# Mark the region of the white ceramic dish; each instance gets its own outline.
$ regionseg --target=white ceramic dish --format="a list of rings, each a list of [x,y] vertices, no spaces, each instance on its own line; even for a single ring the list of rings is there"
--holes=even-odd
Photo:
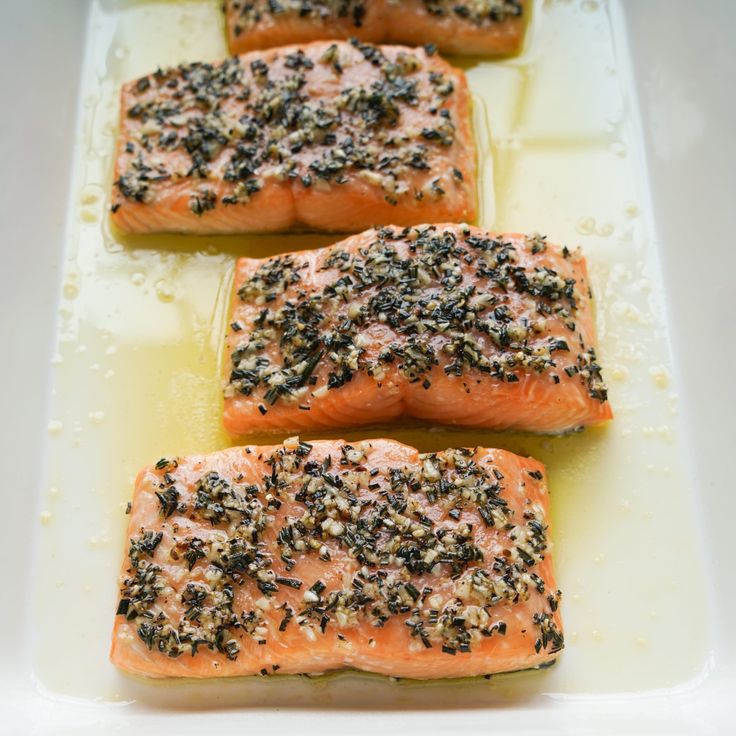
[[[736,263],[729,235],[735,230],[736,150],[731,129],[736,63],[729,35],[736,17],[732,3],[651,2],[603,6],[591,0],[539,3],[529,50],[533,63],[500,68],[492,78],[471,67],[471,84],[489,109],[497,161],[496,204],[486,214],[489,226],[545,228],[552,236],[580,241],[600,268],[602,340],[612,369],[644,373],[643,388],[614,387],[622,433],[648,419],[634,445],[607,436],[614,458],[637,468],[648,456],[678,477],[652,474],[647,483],[658,492],[655,523],[622,523],[607,502],[650,513],[634,487],[617,490],[603,475],[610,471],[627,486],[632,476],[604,464],[582,468],[601,488],[581,486],[557,493],[557,554],[564,585],[570,646],[557,670],[543,678],[421,685],[348,675],[326,680],[247,681],[170,687],[125,681],[104,660],[122,523],[109,509],[125,497],[131,458],[121,459],[120,480],[110,492],[86,488],[97,472],[88,462],[98,442],[115,442],[116,434],[86,440],[80,453],[48,433],[65,410],[96,424],[99,389],[88,373],[52,370],[52,359],[75,313],[70,304],[78,287],[69,266],[93,255],[106,235],[99,201],[89,191],[89,165],[81,163],[85,143],[106,130],[98,118],[110,112],[88,94],[121,74],[146,72],[152,50],[126,61],[123,45],[101,20],[149,12],[160,21],[176,10],[173,2],[133,0],[87,4],[40,0],[6,6],[0,32],[5,113],[0,118],[0,220],[4,245],[0,318],[5,342],[0,370],[3,416],[0,432],[4,479],[1,546],[5,564],[0,609],[4,645],[0,659],[0,703],[4,710],[2,733],[236,733],[257,728],[305,733],[491,730],[501,733],[730,733],[736,726],[731,696],[736,680],[736,646],[731,635],[734,491],[730,462],[736,352],[728,317]],[[596,644],[595,617],[607,607],[636,608],[627,594],[645,595],[632,582],[644,576],[662,588],[657,619],[646,623],[650,650],[636,654],[646,637],[606,619],[605,640]],[[533,97],[519,135],[511,106],[494,105],[493,93],[513,92],[531,70],[561,84],[540,85],[548,97]],[[174,31],[183,48],[159,47],[162,64],[187,52],[187,32],[195,55],[217,55],[221,37],[190,25]],[[679,414],[668,426],[654,424],[662,400],[646,371],[662,363],[673,373],[671,393],[679,395]],[[592,219],[606,193],[617,208],[628,191],[636,191],[637,228]],[[616,319],[637,323],[632,336],[652,354],[626,367]],[[566,516],[571,497],[589,493],[585,514],[598,523],[596,534],[578,534]],[[623,291],[629,276],[645,274],[655,285],[651,318],[636,308],[638,289]],[[593,139],[606,116],[611,127],[627,120],[612,153],[628,162],[618,167]],[[216,287],[235,245],[228,240],[221,255],[204,252],[202,278]],[[71,560],[81,564],[89,596],[75,598],[57,573]],[[578,73],[575,68],[599,63],[613,53],[617,81]],[[87,262],[81,288],[116,286]],[[61,469],[68,506],[49,498],[49,478]],[[616,250],[627,237],[637,247],[615,279]],[[573,158],[557,158],[560,138],[576,136]],[[154,257],[134,242],[126,252],[144,261]],[[151,298],[167,304],[170,296],[157,280]],[[649,445],[643,437],[672,435],[674,444]],[[180,0],[191,13],[207,0]],[[79,546],[80,520],[91,544]],[[565,17],[580,24],[561,33]],[[596,565],[577,562],[588,550]],[[556,68],[544,54],[565,60]],[[615,557],[622,544],[636,549]]]

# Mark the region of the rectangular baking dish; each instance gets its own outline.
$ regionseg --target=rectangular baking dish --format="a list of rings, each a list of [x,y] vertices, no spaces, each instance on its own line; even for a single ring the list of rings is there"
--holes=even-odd
[[[729,733],[736,725],[731,693],[736,683],[736,645],[729,631],[734,607],[732,529],[736,508],[732,470],[735,347],[728,317],[736,263],[730,236],[736,223],[732,201],[736,185],[736,146],[731,128],[736,67],[731,38],[736,12],[731,3],[569,1],[536,3],[528,55],[538,54],[540,74],[550,67],[544,56],[556,48],[570,66],[593,64],[596,47],[586,41],[601,22],[610,29],[617,81],[631,128],[623,155],[637,156],[635,214],[643,224],[641,259],[661,296],[653,308],[653,323],[641,323],[660,341],[656,360],[642,362],[643,381],[665,382],[678,407],[670,426],[646,425],[641,437],[673,434],[685,496],[660,494],[648,512],[663,522],[656,535],[657,555],[641,542],[640,528],[610,543],[640,545],[621,570],[597,551],[595,534],[572,539],[561,522],[557,550],[564,571],[578,568],[565,557],[582,548],[601,558],[584,568],[592,577],[583,583],[567,574],[569,622],[575,629],[587,616],[574,599],[589,584],[592,606],[636,607],[636,587],[607,587],[606,582],[646,577],[655,587],[666,578],[678,587],[658,613],[667,642],[637,665],[636,648],[647,642],[603,641],[596,650],[594,621],[564,655],[577,675],[562,688],[559,672],[542,681],[516,674],[487,681],[420,684],[347,674],[324,678],[169,685],[121,682],[117,692],[78,687],[76,683],[114,677],[104,656],[112,614],[110,592],[74,599],[47,574],[74,549],[76,530],[62,523],[65,511],[52,511],[50,467],[86,472],[72,446],[54,444],[60,407],[79,404],[90,424],[103,420],[86,403],[97,388],[81,371],[58,379],[59,339],[74,286],[68,279],[73,231],[80,213],[80,153],[93,100],[86,94],[103,17],[118,13],[171,12],[172,2],[139,0],[59,3],[51,0],[4,4],[0,30],[5,111],[0,119],[1,228],[4,238],[0,319],[5,340],[0,367],[3,415],[0,448],[5,468],[1,538],[5,559],[0,625],[5,634],[0,663],[0,700],[4,715],[3,733],[237,733],[258,728],[305,733],[436,732],[465,729],[511,733]],[[512,89],[521,67],[504,67],[488,88],[480,71],[468,63],[471,84],[490,117],[494,152],[496,209],[485,204],[487,224],[548,229],[551,238],[579,236],[591,260],[611,258],[606,221],[595,220],[582,203],[572,226],[565,219],[565,204],[585,200],[596,186],[618,197],[616,180],[595,181],[598,164],[586,126],[607,106],[611,93],[607,86],[568,86],[557,95],[560,111],[578,104],[579,116],[531,113],[526,138],[495,110],[488,90]],[[582,151],[573,176],[554,181],[547,175],[564,165],[553,149],[574,116]],[[108,558],[118,560],[123,522],[101,517],[88,543],[109,542]],[[605,342],[617,319],[638,321],[615,294],[600,311]],[[554,45],[552,17],[567,13],[592,23]],[[105,488],[61,488],[84,516],[85,497],[104,498]],[[545,210],[526,205],[521,194],[542,201],[550,187],[563,205]],[[684,546],[695,551],[692,573],[678,575],[677,554]],[[670,518],[686,519],[689,539],[662,531]],[[544,446],[509,437],[513,449],[547,452]],[[639,488],[621,488],[621,499],[637,510]],[[550,164],[537,172],[539,140],[549,147]],[[130,467],[113,467],[125,494]],[[586,504],[575,522],[606,511]],[[123,62],[112,45],[104,69]],[[221,247],[230,259],[241,247],[232,239]],[[514,155],[516,178],[503,178],[509,157]],[[575,494],[595,496],[596,487],[575,486]],[[579,686],[587,670],[596,687]],[[603,291],[616,281],[598,276]],[[82,209],[94,209],[94,199],[81,200]],[[693,665],[677,668],[679,653]],[[200,0],[180,0],[191,11]],[[543,132],[532,130],[539,120],[549,126]]]

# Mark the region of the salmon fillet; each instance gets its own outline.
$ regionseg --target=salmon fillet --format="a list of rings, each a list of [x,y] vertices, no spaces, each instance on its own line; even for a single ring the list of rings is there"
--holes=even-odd
[[[556,433],[606,421],[612,414],[595,351],[595,329],[585,261],[581,254],[549,245],[543,237],[492,233],[466,225],[447,224],[403,229],[393,226],[356,235],[328,248],[293,253],[262,260],[245,258],[238,260],[224,358],[224,425],[234,435],[270,430],[301,431],[376,424],[407,416],[437,424]]]
[[[413,45],[434,44],[445,53],[471,55],[476,54],[496,56],[507,55],[519,52],[526,32],[525,2],[521,0],[474,0],[467,2],[452,0],[277,0],[225,0],[227,34],[231,53],[238,53],[292,43],[303,43],[316,40],[358,38],[365,42],[404,43]]]
[[[393,440],[375,439],[350,445],[342,441],[301,442],[293,437],[278,446],[233,448],[205,456],[162,460],[141,472],[136,481],[112,641],[111,662],[127,672],[153,677],[199,677],[312,673],[351,668],[410,678],[460,677],[531,668],[551,663],[564,645],[548,536],[548,497],[543,464],[499,449],[457,449],[426,455]]]
[[[356,42],[316,43],[247,54],[215,65],[196,63],[159,71],[123,86],[120,125],[112,200],[112,221],[123,232],[229,233],[304,230],[353,232],[388,222],[409,223],[473,220],[476,210],[476,172],[468,87],[463,73],[423,49],[372,46]]]

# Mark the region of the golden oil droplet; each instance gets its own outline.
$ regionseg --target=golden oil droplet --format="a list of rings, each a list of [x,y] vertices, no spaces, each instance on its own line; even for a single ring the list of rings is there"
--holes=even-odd
[[[59,420],[51,420],[48,424],[48,432],[53,435],[59,435],[63,430],[63,423]]]
[[[80,216],[83,221],[89,223],[95,223],[98,219],[98,214],[96,210],[89,207],[85,207],[81,209]]]
[[[649,373],[657,387],[663,389],[668,387],[670,378],[669,372],[665,366],[659,365],[649,367]]]
[[[169,302],[174,301],[175,293],[172,287],[166,280],[162,279],[156,282],[155,288],[156,294],[159,300],[163,302]]]
[[[99,201],[101,197],[101,193],[97,188],[93,188],[89,187],[82,190],[79,201],[81,205],[91,205],[95,204]]]
[[[596,223],[594,218],[589,216],[585,216],[580,218],[577,222],[576,227],[577,232],[584,235],[589,235],[595,233]]]
[[[73,281],[67,281],[63,287],[63,294],[64,298],[71,300],[75,299],[79,294],[79,288],[77,284]]]
[[[637,217],[640,213],[639,207],[633,202],[627,202],[624,208],[624,212],[628,217],[633,218]]]
[[[610,149],[613,154],[620,158],[626,157],[627,153],[627,149],[626,145],[620,142],[616,142],[610,145]]]

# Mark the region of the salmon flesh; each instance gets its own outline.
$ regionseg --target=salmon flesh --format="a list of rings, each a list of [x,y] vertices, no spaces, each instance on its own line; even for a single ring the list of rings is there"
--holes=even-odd
[[[244,258],[237,263],[224,359],[224,424],[234,436],[264,431],[306,431],[386,423],[409,417],[433,424],[558,434],[609,420],[612,414],[595,349],[595,327],[585,260],[580,253],[548,244],[544,237],[493,233],[466,225],[444,225],[403,228],[393,226],[361,233],[328,248],[292,253],[263,260]]]
[[[112,221],[122,232],[137,234],[168,232],[210,234],[300,230],[354,232],[390,222],[406,225],[429,222],[473,220],[476,213],[476,165],[470,118],[470,98],[464,74],[427,50],[346,42],[321,42],[247,54],[216,64],[195,63],[158,71],[122,87],[120,127],[112,199]]]
[[[205,677],[314,673],[350,668],[409,678],[461,677],[531,668],[551,663],[564,646],[548,533],[548,494],[543,464],[502,450],[475,448],[425,454],[392,440],[302,442],[293,437],[279,446],[230,448],[210,455],[164,459],[138,474],[133,501],[110,658],[121,670],[151,677]]]
[[[373,43],[403,43],[417,46],[432,43],[444,53],[465,55],[504,56],[520,52],[524,39],[528,10],[524,0],[473,0],[467,3],[456,0],[276,0],[225,0],[227,34],[231,52],[235,54],[261,48],[319,40],[356,38]]]

